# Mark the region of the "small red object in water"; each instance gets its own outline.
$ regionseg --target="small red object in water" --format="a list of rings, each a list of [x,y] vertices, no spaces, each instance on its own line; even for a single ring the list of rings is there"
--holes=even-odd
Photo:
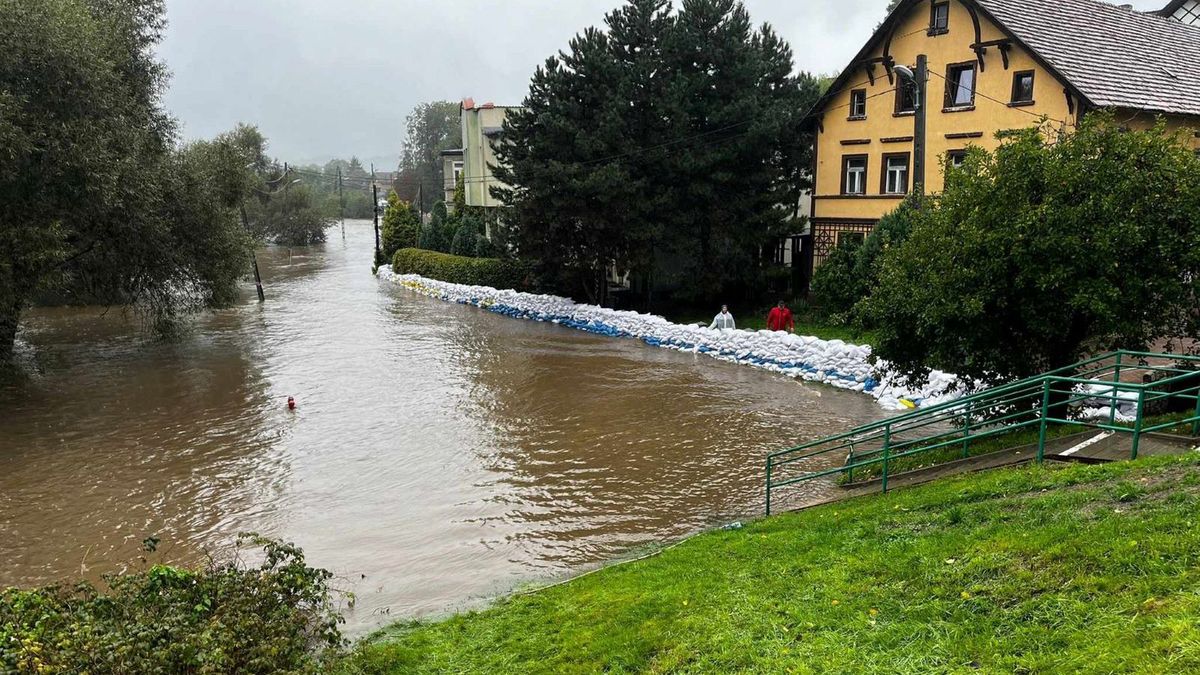
[[[294,410],[296,407],[295,399],[290,395],[287,400],[287,405],[289,410]]]

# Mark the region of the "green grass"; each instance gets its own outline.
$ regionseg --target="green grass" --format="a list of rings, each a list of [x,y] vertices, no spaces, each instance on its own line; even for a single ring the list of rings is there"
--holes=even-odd
[[[607,569],[561,586],[502,601],[489,610],[456,616],[440,622],[396,625],[359,646],[342,668],[345,673],[717,673],[740,672],[767,673],[1151,673],[1200,672],[1200,454],[1097,466],[1069,465],[997,470],[757,521],[740,530],[706,533],[650,559]]]
[[[871,344],[875,335],[869,331],[860,330],[851,326],[835,323],[821,317],[815,313],[796,311],[794,317],[796,335],[811,336],[826,340],[836,339],[855,344]],[[738,328],[755,331],[767,329],[766,318],[770,310],[770,307],[748,314],[734,314]],[[683,324],[701,323],[706,326],[710,324],[716,311],[706,315],[693,312],[666,313],[666,318],[673,322]]]

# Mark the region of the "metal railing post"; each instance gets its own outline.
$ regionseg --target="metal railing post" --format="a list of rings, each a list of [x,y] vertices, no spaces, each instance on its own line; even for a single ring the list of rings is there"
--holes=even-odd
[[[973,415],[974,402],[972,400],[968,405],[963,427],[963,438],[962,456],[965,460],[969,455],[969,451],[971,430],[971,426]]]
[[[884,428],[883,460],[882,464],[883,468],[882,475],[882,492],[886,493],[888,489],[888,479],[889,475],[888,470],[890,452],[891,436],[891,426],[887,424]]]
[[[1194,419],[1192,427],[1192,436],[1200,436],[1200,387],[1198,387],[1195,393],[1196,397],[1196,403],[1194,413]]]
[[[766,467],[765,501],[765,516],[771,516],[771,485],[772,463],[772,459],[768,456]]]
[[[851,442],[848,458],[850,467],[847,472],[848,476],[848,483],[853,483],[854,479],[854,469],[853,467],[856,461],[854,446]]]
[[[1118,386],[1120,381],[1120,377],[1122,366],[1122,360],[1123,352],[1117,351],[1116,362],[1114,373],[1113,387],[1111,389],[1109,425],[1113,425],[1115,422],[1117,403]]]
[[[1044,382],[1041,412],[1041,420],[1039,430],[1039,436],[1037,454],[1037,463],[1042,464],[1044,459],[1048,420],[1048,413],[1051,388],[1051,382],[1048,377]]]
[[[1145,388],[1139,389],[1135,423],[1131,451],[1131,459],[1137,460],[1144,418]]]

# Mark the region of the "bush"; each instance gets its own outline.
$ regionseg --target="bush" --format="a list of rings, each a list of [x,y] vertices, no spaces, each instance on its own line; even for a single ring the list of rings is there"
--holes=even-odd
[[[416,274],[430,278],[453,283],[488,286],[500,289],[527,289],[530,285],[528,268],[518,261],[495,258],[477,258],[458,256],[427,250],[410,248],[398,250],[393,259],[393,271],[398,274]]]
[[[256,568],[236,562],[212,563],[200,572],[158,564],[140,573],[106,576],[103,591],[88,583],[31,590],[9,589],[0,594],[0,672],[105,673],[241,673],[314,672],[338,655],[344,645],[328,586],[329,572],[308,567],[299,548],[247,534],[240,538],[262,548],[265,560]]]
[[[388,196],[388,205],[384,213],[381,230],[382,261],[390,260],[397,250],[417,246],[421,224],[418,214],[410,203],[400,200],[395,191],[391,191]]]
[[[920,208],[919,197],[911,196],[895,210],[882,217],[873,231],[862,244],[847,244],[840,246],[814,273],[813,292],[825,312],[844,321],[850,319],[855,306],[878,286],[884,253],[889,249],[904,242],[907,238]]]

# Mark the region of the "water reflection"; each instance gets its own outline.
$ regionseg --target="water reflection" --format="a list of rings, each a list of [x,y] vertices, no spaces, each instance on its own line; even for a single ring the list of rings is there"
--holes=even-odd
[[[327,246],[309,251],[273,249],[260,253],[268,301],[259,306],[250,290],[241,306],[199,321],[193,333],[175,345],[148,342],[129,319],[85,308],[32,312],[25,335],[35,347],[41,375],[0,393],[0,585],[44,583],[80,573],[81,561],[92,574],[113,570],[136,558],[142,537],[160,535],[168,559],[186,561],[248,529],[297,541],[315,564],[335,570],[360,597],[351,627],[361,630],[385,619],[447,611],[534,577],[558,574],[624,554],[634,547],[756,513],[761,507],[762,457],[771,450],[848,427],[881,414],[870,399],[708,359],[494,315],[474,308],[442,303],[378,283],[368,272],[374,239],[369,223],[349,223],[344,242],[335,229]],[[300,403],[294,414],[283,407],[290,394]]]

